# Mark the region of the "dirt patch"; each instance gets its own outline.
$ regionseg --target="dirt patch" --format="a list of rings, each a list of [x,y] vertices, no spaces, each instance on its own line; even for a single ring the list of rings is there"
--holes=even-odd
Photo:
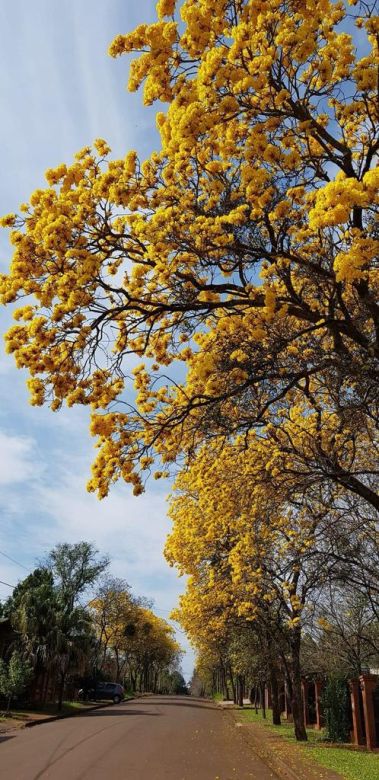
[[[19,729],[24,727],[27,723],[46,719],[47,720],[51,719],[51,715],[47,713],[14,713],[11,717],[1,718],[0,721],[0,734],[10,731]]]

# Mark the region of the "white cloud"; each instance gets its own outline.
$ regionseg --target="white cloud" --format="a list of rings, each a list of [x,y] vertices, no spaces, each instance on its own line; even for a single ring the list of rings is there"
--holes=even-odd
[[[0,430],[0,486],[7,486],[37,477],[41,474],[42,464],[35,459],[35,442],[31,439],[24,436],[10,435]]]
[[[89,474],[81,469],[82,463],[77,458],[77,469],[71,456],[71,468],[60,469],[59,482],[40,481],[35,490],[35,497],[41,512],[49,518],[51,526],[44,544],[48,547],[53,543],[64,540],[75,541],[82,539],[92,540],[104,552],[108,552],[112,559],[112,572],[127,579],[135,590],[156,599],[158,585],[160,606],[172,608],[181,589],[179,580],[175,572],[169,568],[163,557],[163,548],[169,528],[164,494],[155,490],[148,491],[145,495],[135,498],[128,487],[115,485],[106,499],[99,501],[96,496],[87,492],[85,486]]]
[[[112,573],[127,580],[135,593],[153,599],[158,614],[167,619],[185,585],[184,579],[179,578],[175,570],[170,568],[163,557],[163,547],[171,525],[166,515],[167,507],[164,493],[149,485],[146,494],[137,498],[132,495],[130,487],[119,485],[113,487],[108,497],[101,502],[92,494],[86,493],[85,484],[88,475],[79,469],[82,464],[78,461],[78,469],[71,460],[71,468],[65,468],[59,484],[39,483],[37,502],[42,511],[49,515],[51,525],[43,530],[45,551],[59,541],[75,542],[84,539],[94,542],[101,551],[110,553]],[[178,631],[177,638],[187,652],[182,665],[188,678],[193,664],[193,652],[183,632]]]

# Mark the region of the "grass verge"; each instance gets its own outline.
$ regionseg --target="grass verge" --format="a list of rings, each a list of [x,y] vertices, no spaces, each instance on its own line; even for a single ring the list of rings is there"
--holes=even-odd
[[[296,743],[293,726],[285,723],[280,726],[273,726],[270,720],[270,712],[266,720],[262,718],[261,712],[256,713],[252,708],[247,707],[238,711],[238,716],[246,722],[256,723],[289,742],[295,743],[300,752],[306,759],[314,762],[341,775],[346,780],[373,780],[379,777],[379,754],[366,752],[362,750],[355,750],[349,747],[330,746],[325,740],[323,732],[312,729],[307,729],[308,743]]]
[[[48,703],[42,707],[31,709],[14,709],[8,714],[0,713],[0,727],[5,727],[8,729],[14,727],[18,727],[34,720],[45,719],[47,720],[52,717],[59,716],[73,716],[102,704],[112,704],[109,700],[103,701],[90,701],[86,702],[76,701],[64,701],[61,710],[59,711],[56,703]],[[125,695],[124,701],[134,698],[132,695]]]

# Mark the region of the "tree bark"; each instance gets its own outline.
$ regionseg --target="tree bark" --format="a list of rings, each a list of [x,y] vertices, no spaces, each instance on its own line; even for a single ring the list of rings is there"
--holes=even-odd
[[[281,720],[279,690],[277,671],[274,664],[270,664],[270,684],[271,688],[272,710],[272,719],[273,725],[281,725]]]
[[[232,670],[231,665],[229,668],[229,672],[232,690],[233,696],[233,700],[235,704],[237,703],[237,699],[236,688]]]
[[[65,672],[61,672],[60,675],[59,695],[58,698],[58,711],[62,711],[63,698],[64,692],[65,676]]]
[[[222,675],[223,691],[223,695],[227,701],[230,698],[229,693],[228,681],[226,671],[224,666],[222,666]]]
[[[46,669],[43,676],[43,680],[41,689],[42,697],[42,704],[45,705],[48,697],[48,693],[50,680],[50,671]]]
[[[244,684],[244,680],[243,675],[238,675],[237,680],[238,701],[238,705],[243,708],[243,702]]]
[[[260,696],[262,711],[262,716],[265,720],[266,719],[266,715],[265,696],[265,686],[264,684],[260,686]]]
[[[296,740],[301,741],[307,741],[307,735],[304,717],[304,712],[302,702],[301,677],[300,654],[301,629],[297,628],[293,630],[291,644],[291,665],[292,701],[291,701],[294,726]]]

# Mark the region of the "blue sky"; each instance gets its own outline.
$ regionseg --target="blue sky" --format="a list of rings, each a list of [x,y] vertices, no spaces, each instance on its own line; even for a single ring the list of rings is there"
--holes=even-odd
[[[70,159],[75,151],[99,137],[106,138],[117,158],[133,148],[143,157],[159,144],[154,121],[155,110],[143,107],[141,94],[130,94],[125,90],[128,74],[127,58],[112,60],[107,55],[107,46],[117,33],[126,32],[139,23],[153,20],[155,3],[149,0],[35,0],[31,3],[19,0],[8,3],[2,0],[0,4],[0,48],[2,60],[0,83],[2,178],[0,194],[0,214],[15,211],[37,186],[43,184],[43,172],[49,167]],[[162,549],[169,526],[166,513],[165,485],[150,484],[145,496],[134,498],[127,486],[117,485],[109,498],[101,502],[87,493],[85,487],[94,453],[88,430],[88,411],[76,408],[53,414],[47,409],[36,409],[28,404],[24,373],[17,370],[0,345],[0,550],[21,563],[24,569],[0,554],[0,579],[15,585],[54,544],[64,541],[90,540],[112,557],[112,572],[126,579],[137,594],[154,598],[157,613],[166,618],[185,584],[163,560]],[[10,253],[4,231],[0,236],[0,270],[7,269]],[[9,312],[0,311],[0,328],[2,335],[11,321]],[[189,651],[182,662],[187,678],[192,670],[193,653]],[[0,584],[0,600],[9,596],[10,589]],[[188,647],[185,637],[180,633],[177,638]]]

